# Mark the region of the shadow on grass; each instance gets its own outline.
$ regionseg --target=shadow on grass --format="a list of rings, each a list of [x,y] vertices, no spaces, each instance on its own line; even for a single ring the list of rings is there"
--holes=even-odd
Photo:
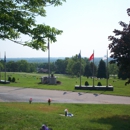
[[[94,124],[94,122],[105,125],[106,124],[111,126],[112,127],[108,130],[130,130],[130,116],[128,115],[115,115],[115,116],[104,118],[97,119],[95,120],[91,120],[91,122],[93,122]]]

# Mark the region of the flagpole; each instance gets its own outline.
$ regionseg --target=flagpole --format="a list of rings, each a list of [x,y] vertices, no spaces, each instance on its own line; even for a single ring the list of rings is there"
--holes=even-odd
[[[4,55],[4,59],[5,71],[5,84],[6,82],[6,51]]]
[[[94,56],[93,58],[93,88],[94,86]],[[93,51],[93,56],[94,54],[94,49]]]
[[[107,51],[107,63],[106,76],[106,87],[108,87],[108,49]]]
[[[80,88],[81,86],[81,49],[80,51]]]
[[[1,52],[0,54],[0,82],[1,80]]]
[[[48,40],[48,72],[49,82],[50,84],[50,48],[49,41],[49,37]]]

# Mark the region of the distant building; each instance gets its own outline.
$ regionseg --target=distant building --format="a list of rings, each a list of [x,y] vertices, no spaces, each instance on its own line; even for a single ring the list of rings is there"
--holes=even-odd
[[[39,73],[47,73],[48,71],[48,69],[40,68],[38,68],[37,71]]]

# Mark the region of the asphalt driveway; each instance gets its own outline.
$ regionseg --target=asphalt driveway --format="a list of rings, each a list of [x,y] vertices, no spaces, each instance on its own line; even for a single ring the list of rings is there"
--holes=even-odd
[[[46,101],[50,98],[52,99],[52,103],[80,103],[97,104],[130,104],[130,97],[118,96],[107,95],[101,94],[97,94],[78,92],[65,91],[49,90],[38,89],[26,88],[14,87],[10,87],[0,86],[0,102],[28,102],[31,97],[34,103],[35,102],[48,102]]]

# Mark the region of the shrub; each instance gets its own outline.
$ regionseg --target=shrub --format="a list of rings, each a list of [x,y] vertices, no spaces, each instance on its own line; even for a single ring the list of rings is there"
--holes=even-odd
[[[13,82],[15,82],[15,78],[13,76],[12,81]]]
[[[98,82],[97,86],[102,86],[101,82]]]
[[[88,81],[85,81],[85,86],[88,86],[89,85]]]
[[[61,82],[60,81],[56,81],[57,84],[61,84]]]
[[[8,81],[12,82],[11,81],[11,77],[8,77]]]

